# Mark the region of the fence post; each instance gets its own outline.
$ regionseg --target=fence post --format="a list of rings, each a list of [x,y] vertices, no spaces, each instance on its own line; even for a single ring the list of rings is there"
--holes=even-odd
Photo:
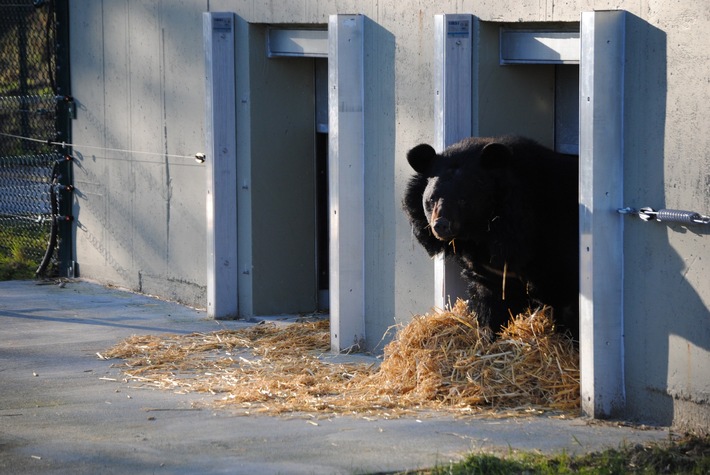
[[[581,404],[583,412],[594,418],[616,417],[625,409],[623,346],[623,222],[616,210],[623,206],[623,145],[624,131],[623,114],[624,92],[625,30],[626,15],[623,11],[582,12],[581,21],[580,97],[580,303],[580,336]]]
[[[330,287],[331,347],[334,352],[361,348],[365,343],[364,226],[364,152],[364,17],[360,15],[331,15],[329,19],[329,161],[330,225]]]
[[[478,19],[469,14],[435,14],[435,36],[434,40],[435,54],[434,68],[435,74],[435,147],[438,152],[455,143],[472,135],[474,131],[474,124],[472,112],[473,94],[473,51]],[[453,305],[458,297],[467,299],[466,285],[461,276],[461,267],[452,259],[446,258],[442,253],[434,257],[435,289],[434,306],[443,309],[447,307],[449,300]]]
[[[237,318],[238,312],[237,212],[236,137],[235,54],[235,14],[206,12],[203,15],[203,35],[204,39],[206,84],[205,122],[207,193],[206,199],[207,277],[207,312],[209,317],[218,319]]]

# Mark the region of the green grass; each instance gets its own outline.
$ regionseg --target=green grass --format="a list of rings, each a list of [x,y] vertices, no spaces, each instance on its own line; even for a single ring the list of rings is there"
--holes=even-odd
[[[4,222],[0,224],[0,281],[30,279],[35,277],[35,272],[46,249],[47,243],[47,230],[39,226],[15,225],[9,225]]]
[[[467,475],[471,474],[500,475],[516,474],[535,475],[580,474],[610,475],[625,474],[677,474],[700,475],[710,474],[710,436],[705,438],[688,436],[674,442],[631,446],[578,456],[572,456],[565,453],[551,456],[532,453],[514,453],[501,457],[489,454],[475,454],[460,462],[420,472],[429,475]]]
[[[0,281],[15,280],[20,280],[31,279],[35,277],[35,272],[39,264],[29,260],[24,259],[22,260],[18,260],[11,257],[0,256]]]

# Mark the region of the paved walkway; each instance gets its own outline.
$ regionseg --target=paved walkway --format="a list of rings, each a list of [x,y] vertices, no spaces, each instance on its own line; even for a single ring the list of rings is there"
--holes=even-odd
[[[119,371],[95,355],[123,338],[135,334],[185,333],[244,327],[246,322],[217,322],[206,318],[205,313],[174,304],[85,282],[68,282],[63,286],[25,282],[0,282],[0,473],[61,473],[84,474],[109,473],[228,473],[337,474],[376,473],[413,470],[460,459],[474,450],[507,453],[512,450],[579,453],[669,437],[667,429],[644,430],[607,424],[589,424],[584,419],[562,420],[545,417],[502,419],[469,418],[457,419],[447,415],[417,419],[413,416],[395,420],[368,420],[354,416],[335,417],[314,423],[303,417],[238,416],[226,410],[192,409],[191,401],[208,399],[202,395],[180,395],[165,391],[135,388],[120,380]]]

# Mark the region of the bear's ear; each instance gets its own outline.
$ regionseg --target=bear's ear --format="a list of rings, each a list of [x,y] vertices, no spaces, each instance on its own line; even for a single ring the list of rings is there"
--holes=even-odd
[[[481,166],[487,169],[506,168],[512,159],[512,152],[510,148],[500,143],[489,143],[482,149],[480,157]]]
[[[427,144],[420,144],[410,150],[407,154],[407,158],[408,162],[413,169],[419,173],[426,175],[430,169],[436,156],[436,152],[433,147]]]

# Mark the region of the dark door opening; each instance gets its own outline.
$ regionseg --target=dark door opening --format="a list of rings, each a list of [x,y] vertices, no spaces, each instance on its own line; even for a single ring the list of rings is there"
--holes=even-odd
[[[255,27],[255,33],[264,34],[267,54],[264,58],[259,42],[255,42],[253,73],[252,103],[260,105],[252,108],[259,120],[259,132],[251,144],[252,160],[251,173],[255,180],[260,179],[263,187],[253,186],[251,206],[252,224],[265,224],[262,228],[254,229],[253,244],[255,260],[253,276],[254,314],[290,314],[314,312],[328,312],[330,307],[330,264],[329,142],[328,29],[291,28],[287,27]],[[257,127],[253,119],[250,127],[253,133]],[[280,236],[277,246],[272,236]]]
[[[318,301],[318,311],[324,311],[329,309],[329,246],[328,193],[328,133],[316,132],[316,242]]]
[[[318,299],[318,311],[325,311],[329,310],[329,237],[330,233],[329,218],[328,156],[328,64],[327,59],[316,59],[314,62],[316,111],[315,138],[316,216],[316,260]]]

